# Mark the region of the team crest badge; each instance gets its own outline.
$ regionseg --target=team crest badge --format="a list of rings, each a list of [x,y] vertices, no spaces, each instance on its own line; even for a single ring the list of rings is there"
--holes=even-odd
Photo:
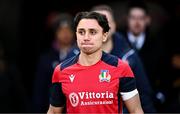
[[[105,82],[110,82],[111,76],[109,73],[109,70],[101,70],[101,72],[99,76],[99,81],[102,82],[107,81]]]

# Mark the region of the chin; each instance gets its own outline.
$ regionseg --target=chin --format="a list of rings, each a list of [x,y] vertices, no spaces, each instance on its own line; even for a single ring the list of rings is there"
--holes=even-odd
[[[82,49],[82,52],[88,55],[89,55],[95,52],[95,51],[92,50]]]
[[[88,55],[92,54],[100,50],[98,49],[89,49],[85,48],[87,49],[82,49],[82,52]]]
[[[132,33],[135,35],[138,35],[142,32],[136,31]]]

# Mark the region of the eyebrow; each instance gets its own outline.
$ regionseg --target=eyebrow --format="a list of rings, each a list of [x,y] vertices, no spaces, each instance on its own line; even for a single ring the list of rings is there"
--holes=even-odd
[[[90,28],[87,30],[94,30],[98,31],[98,29],[94,28]],[[79,28],[76,30],[86,30],[83,28]]]
[[[76,30],[86,30],[83,28],[79,28]]]

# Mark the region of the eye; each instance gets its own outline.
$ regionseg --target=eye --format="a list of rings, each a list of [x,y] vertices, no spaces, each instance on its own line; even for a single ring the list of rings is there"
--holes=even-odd
[[[90,34],[93,35],[94,35],[98,32],[95,30],[90,30]]]
[[[78,34],[83,35],[85,35],[85,31],[84,30],[80,30],[79,29]]]

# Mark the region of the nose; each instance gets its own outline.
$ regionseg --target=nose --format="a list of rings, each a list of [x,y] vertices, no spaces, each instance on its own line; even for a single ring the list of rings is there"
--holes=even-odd
[[[88,33],[86,33],[84,37],[84,40],[90,40],[90,37]]]

